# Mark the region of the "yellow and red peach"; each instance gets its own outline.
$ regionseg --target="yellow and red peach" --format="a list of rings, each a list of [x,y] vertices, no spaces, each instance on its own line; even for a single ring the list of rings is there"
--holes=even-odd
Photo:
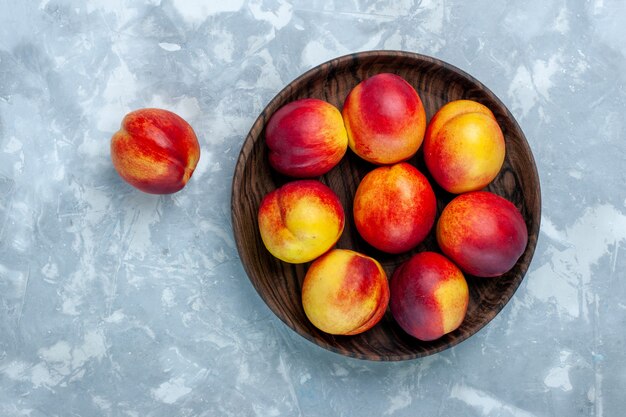
[[[279,172],[292,177],[303,178],[310,178],[324,174],[337,165],[347,151],[348,141],[346,131],[340,111],[334,106],[322,100],[310,98],[305,98],[288,103],[276,111],[272,116],[266,126],[265,136],[269,151],[269,161],[272,167]]]
[[[407,160],[416,153],[422,143],[426,127],[426,114],[421,100],[417,92],[408,82],[398,75],[387,73],[382,73],[373,76],[357,84],[350,92],[345,100],[342,112],[349,140],[348,144],[354,153],[369,162],[380,165],[391,164]]]
[[[327,251],[337,242],[344,228],[345,220],[344,210],[338,197],[330,188],[316,180],[297,180],[286,184],[266,194],[262,200],[258,212],[258,222],[260,234],[263,242],[268,251],[277,258],[289,263],[303,263],[308,262],[318,257]]]
[[[472,275],[482,277],[493,277],[501,275],[510,270],[516,263],[525,250],[528,239],[527,227],[521,214],[514,204],[502,197],[487,191],[477,191],[463,194],[456,197],[445,207],[438,221],[436,229],[436,237],[441,250],[465,272]]]
[[[353,208],[353,215],[356,227],[363,239],[376,248],[389,253],[399,253],[407,251],[418,245],[427,235],[434,224],[436,213],[436,197],[426,177],[416,168],[408,163],[402,162],[394,165],[379,167],[371,171],[362,179],[355,194]]]
[[[457,329],[464,320],[469,302],[469,292],[467,283],[460,269],[452,262],[444,256],[434,252],[420,252],[396,268],[390,282],[390,309],[395,320],[407,333],[420,340],[425,341],[435,340]]]
[[[424,142],[424,159],[428,169],[437,183],[447,191],[455,194],[482,189],[492,181],[499,173],[505,159],[505,142],[503,134],[493,114],[486,106],[471,100],[456,100],[446,104],[435,114],[429,123],[426,132]]]
[[[145,108],[128,113],[122,121],[120,130],[113,135],[110,146],[111,157],[114,167],[118,173],[125,181],[142,191],[154,194],[165,194],[177,192],[185,186],[196,168],[200,155],[200,147],[195,132],[187,122],[176,114],[167,110],[154,108]]]
[[[334,249],[317,259],[312,263],[305,276],[302,287],[302,303],[306,315],[313,325],[326,333],[338,335],[354,335],[365,331],[373,327],[383,316],[387,308],[389,299],[389,290],[387,277],[380,263],[372,258],[350,250],[340,249]]]

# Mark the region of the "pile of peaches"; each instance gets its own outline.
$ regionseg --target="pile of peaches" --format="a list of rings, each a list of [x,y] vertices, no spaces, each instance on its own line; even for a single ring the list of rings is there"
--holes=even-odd
[[[435,340],[458,328],[464,320],[469,302],[469,292],[465,274],[487,279],[501,276],[513,267],[525,250],[529,235],[523,217],[514,204],[491,192],[482,190],[500,173],[505,157],[505,140],[499,124],[489,109],[476,101],[460,100],[448,102],[427,122],[423,104],[416,90],[400,76],[382,72],[363,81],[350,90],[341,111],[329,103],[318,99],[301,99],[288,103],[273,114],[264,129],[271,167],[293,180],[264,196],[258,209],[258,225],[263,244],[272,255],[287,263],[310,263],[302,285],[302,303],[305,314],[314,326],[331,335],[354,335],[367,331],[379,322],[389,307],[399,326],[415,338],[425,341]],[[126,114],[119,131],[111,138],[111,159],[116,170],[125,181],[144,192],[159,194],[173,193],[182,189],[192,175],[200,157],[200,147],[194,131],[184,119],[168,110],[148,108]],[[404,253],[416,248],[434,229],[439,251],[418,252],[396,268],[390,280],[379,262],[371,256],[348,249],[335,248],[346,223],[346,214],[336,193],[317,179],[335,167],[346,154],[348,147],[355,154],[375,167],[362,178],[353,197],[352,215],[358,234],[373,247],[389,254]],[[431,177],[440,187],[456,196],[445,207],[437,219],[437,199],[428,178],[409,162],[422,145],[425,165]]]
[[[350,91],[341,110],[323,100],[307,98],[288,103],[274,113],[264,129],[271,167],[292,179],[263,197],[258,210],[258,227],[264,245],[273,256],[287,263],[310,263],[302,285],[301,300],[305,314],[312,324],[323,332],[336,335],[354,335],[367,331],[377,324],[389,308],[394,319],[405,332],[422,341],[435,340],[458,328],[464,320],[469,302],[469,292],[465,274],[495,280],[514,266],[526,248],[528,237],[525,221],[515,205],[501,196],[482,190],[500,173],[505,157],[505,140],[497,120],[487,107],[475,101],[459,100],[448,102],[428,121],[420,96],[407,81],[395,74],[382,73],[363,80]],[[352,216],[359,235],[374,248],[390,254],[405,253],[417,247],[434,228],[439,251],[418,252],[396,268],[389,280],[377,259],[347,248],[335,248],[346,223],[346,213],[336,193],[317,178],[335,168],[349,149],[356,155],[372,164],[372,168],[360,181],[353,199]],[[445,190],[456,195],[437,217],[437,199],[428,178],[408,161],[421,147],[429,177]]]

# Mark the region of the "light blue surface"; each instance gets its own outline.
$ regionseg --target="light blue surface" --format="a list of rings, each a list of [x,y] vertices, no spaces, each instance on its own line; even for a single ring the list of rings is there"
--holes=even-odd
[[[626,256],[626,151],[624,115],[626,111],[626,3],[617,0],[563,1],[412,1],[158,0],[20,1],[0,0],[0,416],[393,416],[500,416],[504,417],[623,416],[626,379]],[[346,358],[324,350],[296,335],[273,315],[253,289],[238,259],[230,221],[230,187],[234,166],[243,140],[259,112],[283,86],[311,67],[346,53],[374,49],[400,49],[435,56],[472,74],[496,93],[518,120],[534,153],[542,183],[542,228],[535,256],[525,280],[507,307],[481,332],[454,348],[420,360],[397,363],[376,363]],[[198,133],[202,149],[200,164],[186,188],[173,196],[143,195],[120,180],[109,160],[109,139],[128,110],[150,106],[168,108],[186,118]]]

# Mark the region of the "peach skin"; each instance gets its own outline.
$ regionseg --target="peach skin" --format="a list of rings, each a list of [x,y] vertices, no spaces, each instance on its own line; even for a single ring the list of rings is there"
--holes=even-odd
[[[396,268],[390,282],[390,309],[395,320],[407,333],[420,340],[425,341],[435,340],[457,329],[464,320],[469,302],[469,291],[467,283],[460,269],[452,262],[442,255],[434,252],[420,252]]]
[[[277,258],[289,263],[303,263],[308,262],[318,257],[327,251],[337,242],[344,228],[345,221],[344,210],[338,197],[330,188],[316,180],[297,180],[286,184],[279,188],[269,193],[262,199],[258,212],[258,222],[260,234],[263,242],[268,251]]]
[[[110,149],[112,162],[117,172],[125,181],[142,191],[154,194],[165,194],[177,192],[185,186],[195,169],[200,157],[200,148],[196,135],[192,128],[186,121],[176,114],[166,110],[153,108],[145,108],[128,113],[123,119],[120,130],[114,134],[111,140]]]
[[[348,136],[348,145],[356,155],[374,164],[385,165],[407,160],[416,153],[422,143],[426,126],[426,114],[421,100],[415,89],[401,77],[391,73],[381,73],[373,76],[361,82],[352,89],[345,100],[342,112]]]
[[[383,251],[396,254],[410,250],[422,242],[433,226],[436,214],[436,198],[433,190],[425,176],[409,163],[403,162],[394,165],[379,167],[369,172],[362,180],[357,188],[354,199],[353,212],[356,228],[363,239],[376,248]]]
[[[387,277],[382,267],[375,259],[350,250],[340,249],[334,249],[314,261],[311,265],[305,276],[302,287],[302,303],[306,315],[313,325],[326,333],[338,335],[354,335],[368,330],[381,320],[387,308],[389,299],[389,290]]]
[[[525,250],[528,240],[528,234],[525,221],[515,205],[502,197],[487,191],[477,191],[463,194],[456,197],[445,207],[438,221],[436,229],[436,237],[441,250],[465,272],[478,277],[493,277],[502,275],[512,268]]]
[[[426,132],[424,142],[424,159],[428,169],[437,183],[447,191],[455,194],[482,189],[492,181],[499,173],[505,159],[505,142],[503,134],[495,118],[490,110],[482,104],[469,100],[457,100],[446,104],[435,114],[429,123]]]
[[[324,174],[337,165],[347,151],[348,140],[346,131],[340,111],[331,104],[319,99],[308,98],[297,100],[287,104],[276,111],[270,119],[266,127],[265,138],[270,151],[269,160],[271,166],[279,172],[292,177],[303,178],[315,177]]]

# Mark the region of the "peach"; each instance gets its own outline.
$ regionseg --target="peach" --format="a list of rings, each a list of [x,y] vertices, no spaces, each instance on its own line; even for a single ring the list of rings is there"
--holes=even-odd
[[[396,268],[390,282],[390,309],[394,318],[403,330],[417,339],[424,341],[430,341],[435,340],[457,329],[464,320],[469,302],[469,292],[467,283],[460,269],[452,262],[442,255],[434,252],[420,252]]]
[[[340,249],[334,249],[316,260],[312,263],[305,276],[302,287],[302,303],[306,315],[313,325],[326,333],[338,335],[353,335],[364,332],[378,323],[383,316],[387,308],[389,299],[389,288],[386,274],[379,262],[372,258],[350,250]]]
[[[456,100],[446,104],[435,114],[429,123],[426,132],[424,142],[424,159],[428,169],[437,183],[447,191],[455,194],[482,189],[498,175],[503,164],[505,156],[505,143],[503,134],[492,112],[485,106],[477,102],[469,100]]]
[[[382,73],[373,76],[359,83],[352,89],[345,100],[342,112],[349,140],[348,144],[354,153],[369,162],[380,165],[391,164],[406,160],[415,154],[422,143],[426,127],[426,114],[421,100],[417,92],[408,82],[398,75],[387,73]]]
[[[319,176],[327,172],[340,162],[347,150],[348,143],[347,134],[340,111],[334,106],[322,100],[310,98],[290,102],[276,111],[270,119],[266,127],[265,137],[269,150],[269,161],[271,166],[279,172],[292,177],[307,178]]]
[[[436,197],[426,177],[413,166],[406,162],[402,162],[394,165],[379,167],[369,172],[362,180],[357,188],[354,199],[353,212],[356,228],[363,239],[376,248],[383,251],[396,254],[407,251],[416,246],[426,237],[434,224],[436,213]]]
[[[487,191],[477,191],[463,194],[456,197],[445,207],[438,221],[436,229],[436,237],[441,250],[465,272],[472,275],[482,277],[494,277],[504,274],[514,266],[526,248],[528,237],[527,227],[521,214],[514,204],[502,197]]]
[[[195,133],[191,126],[183,119],[174,113],[163,109],[151,108],[145,108],[128,113],[122,121],[120,130],[113,135],[110,146],[111,157],[114,167],[118,173],[125,181],[142,191],[155,194],[165,194],[177,192],[184,187],[194,172],[200,156],[200,147]]]
[[[264,196],[261,202],[258,212],[258,222],[261,238],[268,251],[277,258],[289,263],[301,263],[308,262],[318,257],[330,249],[337,241],[341,235],[345,224],[344,210],[338,197],[330,188],[316,180],[297,180],[286,184]]]

